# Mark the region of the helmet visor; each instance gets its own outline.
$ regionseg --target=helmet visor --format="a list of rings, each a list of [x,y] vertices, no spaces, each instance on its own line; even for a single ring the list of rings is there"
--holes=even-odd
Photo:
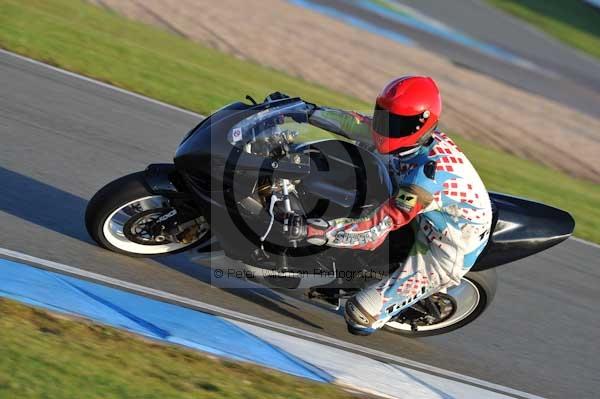
[[[396,138],[409,136],[419,131],[423,126],[427,120],[428,112],[427,112],[413,116],[404,116],[395,114],[377,104],[376,103],[373,118],[373,129],[379,134],[386,137]]]

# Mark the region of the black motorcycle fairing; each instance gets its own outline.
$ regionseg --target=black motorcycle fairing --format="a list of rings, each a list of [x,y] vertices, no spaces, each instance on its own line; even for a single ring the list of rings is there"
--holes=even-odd
[[[280,158],[275,162],[271,158],[246,152],[242,146],[233,145],[231,141],[231,130],[236,124],[261,112],[277,107],[293,108],[296,103],[300,108],[308,106],[298,98],[290,98],[253,105],[241,103],[235,103],[221,109],[201,123],[186,137],[177,150],[175,157],[175,166],[188,188],[205,210],[213,232],[230,258],[239,259],[246,259],[262,244],[257,239],[266,232],[269,215],[264,212],[249,224],[241,217],[238,202],[253,194],[260,177],[297,179],[310,173],[308,161],[300,164],[292,163]],[[269,250],[269,245],[265,242],[265,249]]]
[[[153,193],[158,195],[173,196],[177,196],[184,195],[186,191],[177,172],[174,164],[150,164],[144,172],[144,177],[147,188]]]
[[[210,116],[189,133],[177,150],[174,161],[178,171],[186,177],[186,181],[192,185],[192,189],[196,190],[218,202],[222,202],[222,192],[227,188],[238,190],[241,197],[249,195],[256,181],[258,174],[277,175],[281,177],[296,178],[309,174],[309,168],[304,165],[300,165],[283,160],[275,163],[267,158],[248,153],[230,143],[227,138],[227,134],[235,124],[260,112],[278,106],[295,103],[304,104],[298,97],[252,105],[239,102],[225,107]]]
[[[473,267],[473,271],[485,270],[491,268],[524,258],[549,248],[565,240],[572,234],[575,224],[573,217],[567,212],[544,204],[500,193],[489,193],[495,213],[491,236],[484,250]]]
[[[213,113],[200,121],[200,122],[185,135],[180,144],[180,148],[193,134],[197,133],[202,126],[212,123],[214,124],[223,119],[227,117],[231,116],[231,114],[247,110],[254,106],[241,102],[234,102],[223,107]]]

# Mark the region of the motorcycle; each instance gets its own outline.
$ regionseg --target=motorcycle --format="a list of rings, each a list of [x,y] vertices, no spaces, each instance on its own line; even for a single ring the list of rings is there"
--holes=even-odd
[[[242,276],[272,288],[299,292],[312,301],[331,309],[339,309],[344,300],[399,267],[415,240],[410,227],[391,232],[385,243],[373,251],[356,251],[313,246],[301,241],[290,241],[287,231],[290,215],[301,215],[308,218],[358,217],[373,209],[395,192],[385,158],[368,145],[352,140],[335,126],[311,121],[309,117],[315,106],[298,98],[267,99],[260,104],[248,97],[252,103],[237,102],[227,105],[204,119],[187,133],[177,150],[173,164],[151,164],[145,170],[122,177],[108,184],[96,193],[87,206],[85,220],[88,232],[99,245],[111,251],[132,256],[154,256],[194,250],[194,256],[215,269],[242,271]],[[442,334],[458,329],[478,318],[494,299],[497,282],[495,267],[538,253],[567,239],[574,229],[574,221],[569,213],[540,203],[499,193],[490,193],[493,212],[492,234],[486,247],[475,264],[458,285],[420,300],[389,321],[383,328],[397,334],[412,337]]]

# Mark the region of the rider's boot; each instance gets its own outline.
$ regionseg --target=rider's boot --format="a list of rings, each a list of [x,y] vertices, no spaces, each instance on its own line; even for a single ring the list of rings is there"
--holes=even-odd
[[[361,291],[346,302],[345,311],[345,318],[349,332],[355,335],[370,335],[385,324],[390,317],[379,318],[383,304],[383,299],[380,293],[373,288],[368,288]]]

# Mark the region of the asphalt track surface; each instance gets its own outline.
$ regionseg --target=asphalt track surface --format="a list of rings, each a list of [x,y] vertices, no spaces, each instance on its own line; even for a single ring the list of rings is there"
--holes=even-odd
[[[380,332],[367,339],[348,335],[342,318],[309,305],[292,300],[266,289],[221,289],[210,286],[210,270],[188,261],[185,255],[148,259],[134,259],[108,252],[94,245],[84,229],[83,216],[87,201],[99,187],[112,179],[143,168],[150,162],[169,162],[183,134],[199,120],[196,116],[51,70],[0,52],[0,246],[149,287],[368,347],[538,395],[553,398],[569,397],[594,398],[600,388],[600,349],[597,344],[600,325],[596,305],[600,299],[600,248],[572,240],[539,255],[501,268],[499,286],[494,304],[480,319],[464,329],[442,336],[414,340]]]
[[[489,7],[478,0],[437,1],[429,0],[398,1],[398,3],[407,4],[429,16],[437,19],[451,27],[483,41],[497,46],[538,65],[540,69],[527,69],[503,60],[486,55],[476,50],[427,32],[378,15],[346,0],[310,0],[311,2],[331,7],[391,31],[411,38],[424,48],[440,55],[463,67],[483,73],[512,85],[553,100],[579,110],[593,116],[600,117],[600,62],[574,50],[535,30],[518,20]]]
[[[483,0],[456,0],[450,1],[422,0],[404,0],[400,2],[465,33],[470,36],[499,47],[529,60],[562,76],[570,78],[596,91],[600,91],[600,62],[594,58],[562,43],[527,23],[517,18],[507,14],[489,5]],[[596,12],[590,6],[590,12]]]

